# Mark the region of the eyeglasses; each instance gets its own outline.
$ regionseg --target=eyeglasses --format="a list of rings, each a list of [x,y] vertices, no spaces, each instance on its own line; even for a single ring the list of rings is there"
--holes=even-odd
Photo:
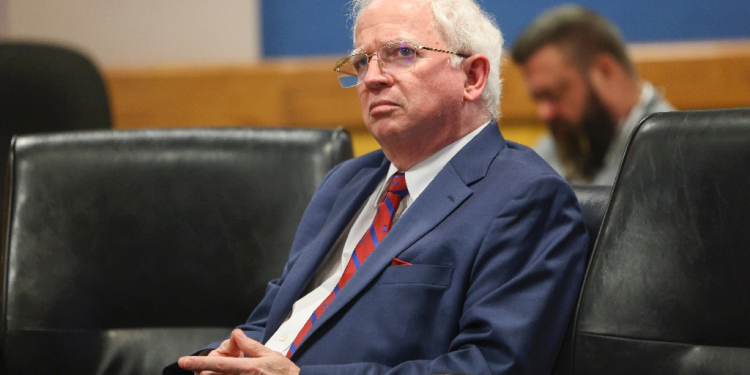
[[[368,71],[369,63],[373,56],[377,55],[379,68],[389,74],[394,75],[407,72],[413,70],[415,66],[417,58],[416,50],[427,50],[451,54],[466,58],[470,56],[465,54],[451,51],[416,45],[414,43],[402,41],[387,44],[381,47],[376,53],[370,54],[362,52],[353,54],[338,61],[333,70],[337,72],[339,81],[342,87],[346,88],[353,87],[364,81]]]

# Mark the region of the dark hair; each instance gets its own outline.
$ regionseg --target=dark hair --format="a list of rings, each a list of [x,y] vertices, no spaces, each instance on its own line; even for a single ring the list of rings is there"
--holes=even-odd
[[[512,51],[513,60],[518,64],[523,64],[535,53],[544,46],[554,43],[560,47],[572,63],[576,64],[581,71],[589,68],[594,57],[598,54],[603,52],[612,55],[626,71],[632,75],[636,75],[636,70],[626,51],[625,44],[617,28],[605,18],[592,10],[576,5],[564,5],[545,12],[535,19],[523,32],[514,45]]]

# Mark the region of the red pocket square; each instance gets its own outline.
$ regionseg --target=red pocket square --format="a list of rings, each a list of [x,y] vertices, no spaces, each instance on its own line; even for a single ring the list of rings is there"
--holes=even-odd
[[[401,260],[397,258],[394,258],[392,262],[391,266],[411,266],[412,264],[408,262]]]

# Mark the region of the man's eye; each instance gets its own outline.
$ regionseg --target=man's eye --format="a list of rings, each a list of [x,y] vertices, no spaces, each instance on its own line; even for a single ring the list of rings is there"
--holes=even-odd
[[[361,57],[357,56],[359,57],[353,57],[351,61],[351,63],[353,67],[356,71],[359,71],[367,67],[367,58],[363,56]]]
[[[411,48],[407,47],[400,47],[396,52],[398,57],[410,57],[414,56],[415,52],[415,50]]]
[[[557,91],[550,92],[548,95],[548,99],[553,102],[557,102],[561,101],[564,95],[564,91],[560,90],[555,90]]]

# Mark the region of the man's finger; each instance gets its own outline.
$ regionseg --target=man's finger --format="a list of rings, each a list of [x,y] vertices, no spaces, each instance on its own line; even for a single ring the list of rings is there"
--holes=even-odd
[[[231,338],[222,342],[219,347],[210,353],[209,355],[213,354],[228,357],[242,357],[243,355],[240,349],[237,345],[235,341]]]
[[[192,356],[183,357],[178,360],[178,363],[181,368],[195,372],[210,371],[225,374],[223,373],[233,374],[240,373],[243,371],[249,371],[252,367],[249,362],[251,360],[247,358],[235,358],[215,356],[204,356],[202,357]]]
[[[268,348],[262,344],[254,340],[247,337],[243,331],[239,329],[235,329],[231,335],[230,341],[234,342],[239,348],[242,352],[249,356],[254,358],[267,356],[276,354],[280,354],[279,353]]]

